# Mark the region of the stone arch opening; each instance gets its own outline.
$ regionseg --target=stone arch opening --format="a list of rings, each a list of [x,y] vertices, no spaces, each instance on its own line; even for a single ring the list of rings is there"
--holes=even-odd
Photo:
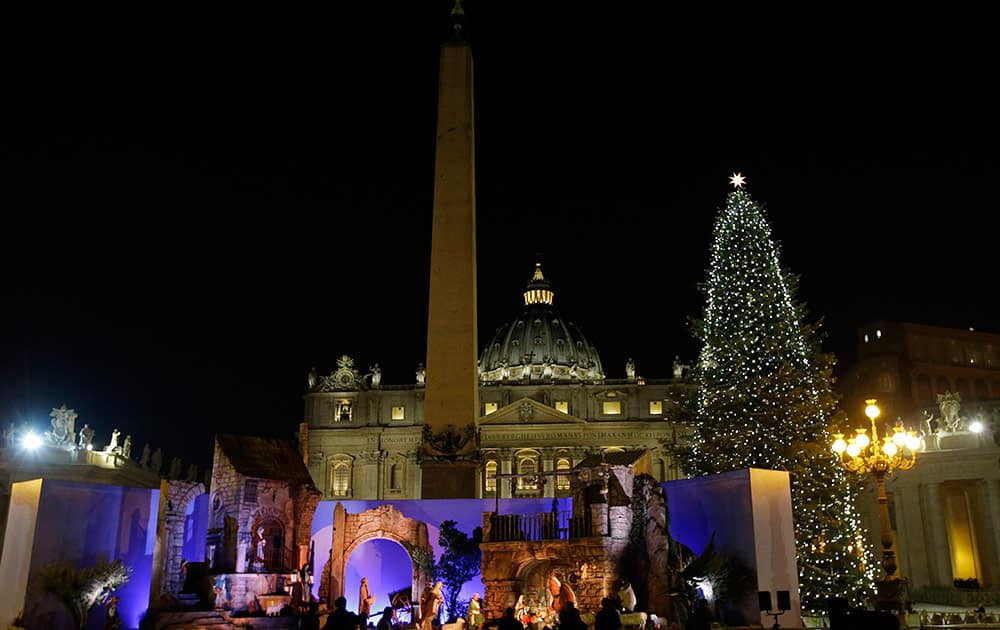
[[[362,578],[367,578],[369,593],[376,598],[370,608],[373,618],[385,607],[391,605],[397,608],[397,620],[401,622],[411,621],[411,613],[406,603],[412,603],[413,597],[412,592],[415,567],[411,554],[402,543],[391,538],[381,537],[373,537],[356,545],[346,559],[345,574],[345,591],[349,609],[360,610],[360,587]]]
[[[167,484],[166,511],[164,522],[164,558],[161,579],[161,592],[179,594],[184,586],[181,568],[185,558],[184,549],[200,548],[200,558],[204,559],[205,540],[195,541],[186,540],[189,521],[197,520],[198,514],[190,520],[189,507],[196,498],[206,494],[203,483],[178,480],[170,480]]]
[[[552,571],[552,561],[548,558],[535,558],[520,566],[517,573],[517,582],[519,593],[514,594],[515,601],[518,595],[523,594],[530,610],[535,611],[547,609],[551,600],[551,596],[548,587],[548,578]]]
[[[348,514],[342,504],[338,503],[334,509],[333,534],[330,557],[321,580],[320,597],[330,602],[341,596],[356,602],[358,594],[347,589],[347,562],[360,545],[375,539],[385,539],[396,543],[405,550],[411,564],[411,575],[409,601],[415,600],[430,579],[423,565],[423,561],[434,556],[428,537],[426,523],[405,516],[392,505],[383,505],[355,514]],[[385,599],[378,601],[379,606],[390,605]]]

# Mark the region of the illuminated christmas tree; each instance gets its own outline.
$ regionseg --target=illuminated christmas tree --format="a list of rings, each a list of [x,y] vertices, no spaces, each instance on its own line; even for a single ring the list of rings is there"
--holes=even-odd
[[[806,308],[795,302],[796,278],[780,268],[779,251],[761,206],[743,188],[744,178],[738,174],[730,178],[736,189],[728,195],[726,206],[716,220],[709,268],[702,289],[706,299],[702,319],[694,323],[694,334],[703,344],[694,376],[698,388],[695,403],[695,429],[691,444],[681,455],[688,474],[701,475],[753,467],[788,471],[790,475],[802,608],[807,614],[825,611],[827,596],[845,597],[858,605],[874,588],[874,568],[870,551],[863,547],[864,534],[855,501],[858,489],[831,452],[830,430],[837,401],[832,389],[833,356],[820,352],[819,324],[805,324]]]

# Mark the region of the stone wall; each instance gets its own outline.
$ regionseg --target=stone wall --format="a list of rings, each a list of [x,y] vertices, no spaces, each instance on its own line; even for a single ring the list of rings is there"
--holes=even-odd
[[[482,576],[485,591],[483,608],[486,619],[499,618],[506,606],[512,606],[521,590],[528,571],[540,562],[546,562],[558,568],[574,592],[580,612],[597,612],[603,597],[613,596],[621,576],[620,566],[628,541],[603,537],[590,537],[568,540],[558,540],[531,542],[520,541],[514,542],[483,543]]]
[[[214,546],[214,551],[210,560],[213,568],[222,570],[235,571],[237,567],[237,542],[234,534],[230,540],[226,536],[226,517],[237,521],[239,513],[240,494],[242,490],[244,477],[238,473],[216,441],[213,461],[208,533],[209,544]]]
[[[290,583],[293,578],[293,574],[263,573],[246,573],[242,574],[220,574],[215,576],[216,608],[227,610],[246,610],[250,604],[257,596],[282,592],[285,585]]]

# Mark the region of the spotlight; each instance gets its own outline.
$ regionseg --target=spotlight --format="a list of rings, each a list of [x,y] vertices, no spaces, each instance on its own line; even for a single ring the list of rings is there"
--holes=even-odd
[[[42,446],[43,442],[41,437],[35,433],[28,431],[23,437],[21,441],[22,447],[32,452]]]
[[[978,421],[973,421],[969,427],[972,432],[976,433],[980,433],[984,431],[984,426],[982,422]]]

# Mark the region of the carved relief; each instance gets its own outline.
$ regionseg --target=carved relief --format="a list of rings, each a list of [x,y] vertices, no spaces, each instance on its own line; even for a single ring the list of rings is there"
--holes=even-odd
[[[439,459],[475,458],[475,449],[477,445],[476,430],[474,424],[469,424],[464,427],[458,428],[450,424],[435,434],[428,425],[423,425],[423,458]]]
[[[322,377],[315,391],[326,392],[352,390],[357,390],[362,379],[360,373],[354,366],[354,360],[346,355],[342,355],[337,361],[337,370],[328,376]]]
[[[534,407],[526,400],[520,404],[519,411],[519,417],[522,422],[530,422],[534,418],[535,412]]]

